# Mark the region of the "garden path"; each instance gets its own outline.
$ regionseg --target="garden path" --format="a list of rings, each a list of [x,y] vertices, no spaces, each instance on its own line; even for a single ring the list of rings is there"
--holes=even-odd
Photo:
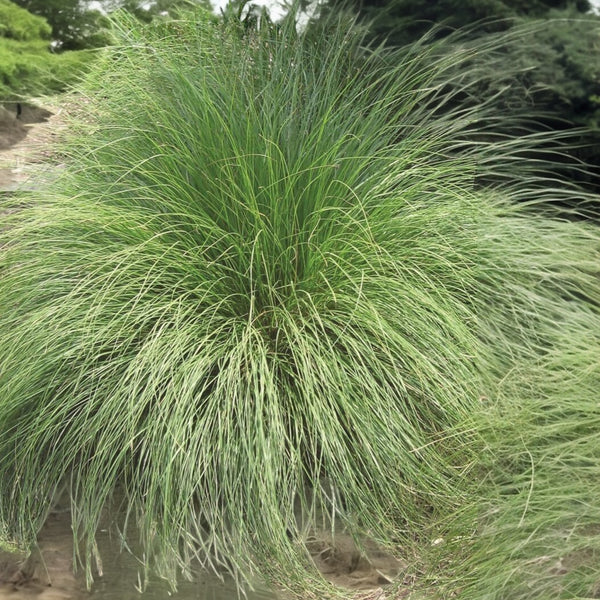
[[[43,165],[51,156],[50,146],[65,127],[64,110],[57,102],[50,99],[45,101],[40,105],[23,104],[21,114],[18,119],[15,103],[0,105],[0,191],[14,191],[18,189],[27,189],[33,180],[39,173],[48,168]]]

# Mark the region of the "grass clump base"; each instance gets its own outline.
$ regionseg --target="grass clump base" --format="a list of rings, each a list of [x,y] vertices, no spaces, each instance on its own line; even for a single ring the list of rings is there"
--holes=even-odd
[[[513,364],[532,361],[555,342],[556,330],[577,305],[593,314],[600,296],[594,255],[600,238],[593,228],[548,217],[533,218],[518,199],[530,200],[531,187],[500,183],[479,189],[474,179],[495,173],[495,162],[529,142],[469,143],[469,131],[487,115],[485,106],[441,114],[434,109],[447,99],[439,75],[462,56],[450,56],[432,68],[424,49],[399,54],[361,48],[361,36],[343,22],[298,36],[292,17],[281,25],[248,32],[214,25],[208,17],[196,17],[144,27],[123,22],[123,45],[111,50],[91,74],[87,85],[93,111],[69,145],[67,174],[11,215],[0,235],[0,365],[0,518],[16,539],[33,540],[60,486],[67,484],[79,557],[91,578],[95,535],[103,510],[113,501],[122,502],[122,535],[140,537],[143,567],[175,582],[201,565],[248,582],[258,572],[293,586],[320,588],[319,578],[309,571],[303,535],[322,511],[356,535],[367,534],[390,548],[415,552],[438,518],[468,506],[471,489],[463,487],[463,473],[478,460],[474,429],[467,426]],[[540,200],[562,199],[560,189],[539,192]]]

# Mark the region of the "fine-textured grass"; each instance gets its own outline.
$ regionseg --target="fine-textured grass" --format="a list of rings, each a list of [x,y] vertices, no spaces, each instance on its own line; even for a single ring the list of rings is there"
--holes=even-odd
[[[459,53],[431,63],[423,48],[401,53],[360,49],[360,36],[344,21],[300,37],[291,23],[254,32],[220,28],[199,17],[144,28],[123,22],[123,45],[110,51],[89,78],[90,113],[69,146],[66,175],[11,215],[0,234],[0,480],[0,517],[16,539],[33,540],[59,487],[67,485],[81,560],[90,576],[96,530],[105,506],[122,502],[124,534],[141,538],[142,564],[174,582],[178,573],[190,574],[195,562],[249,580],[257,570],[290,580],[306,576],[302,523],[324,508],[356,534],[367,533],[389,547],[409,549],[433,517],[457,510],[470,499],[457,486],[475,455],[468,447],[473,432],[462,430],[511,364],[530,361],[552,345],[556,328],[575,307],[600,301],[596,264],[588,251],[600,238],[591,227],[530,214],[529,170],[515,166],[515,182],[478,187],[475,179],[494,174],[502,159],[537,141],[467,142],[478,120],[486,121],[485,107],[437,111],[448,99],[441,74],[464,57]],[[565,192],[553,188],[538,193],[539,202],[563,198]]]
[[[571,314],[564,327],[557,323],[556,341],[542,359],[514,368],[500,384],[495,401],[476,414],[473,425],[481,436],[481,455],[468,477],[473,497],[452,516],[437,531],[437,536],[444,536],[444,543],[430,560],[446,568],[431,570],[433,597],[445,597],[458,593],[460,598],[499,600],[594,598],[600,593],[600,502],[600,446],[598,396],[600,381],[600,318],[597,311],[573,305]]]

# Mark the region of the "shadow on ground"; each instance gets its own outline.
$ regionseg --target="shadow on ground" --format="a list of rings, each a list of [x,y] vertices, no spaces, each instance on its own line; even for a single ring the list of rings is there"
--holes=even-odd
[[[4,150],[9,148],[23,140],[29,132],[31,125],[47,121],[52,114],[50,111],[31,104],[12,102],[0,103],[0,150]]]

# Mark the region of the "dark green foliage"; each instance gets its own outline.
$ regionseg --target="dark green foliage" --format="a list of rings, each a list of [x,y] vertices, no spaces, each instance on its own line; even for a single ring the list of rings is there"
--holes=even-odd
[[[499,115],[503,113],[529,115],[532,121],[531,126],[539,131],[554,129],[563,131],[570,147],[567,151],[571,158],[565,156],[562,161],[564,168],[569,170],[569,177],[596,192],[600,174],[600,40],[600,17],[591,14],[583,16],[562,12],[549,12],[549,19],[518,21],[511,31],[522,32],[521,36],[508,37],[493,54],[482,54],[477,59],[483,72],[489,75],[490,87],[477,91],[479,102],[489,98],[504,85],[510,90],[494,101]],[[587,162],[591,168],[576,170],[576,160]]]
[[[490,83],[482,87],[478,83],[471,91],[477,102],[488,101],[496,102],[498,117],[503,114],[520,115],[530,120],[529,127],[541,131],[552,128],[568,133],[570,147],[563,161],[570,178],[596,192],[600,175],[600,132],[598,126],[600,111],[600,56],[598,36],[600,17],[586,12],[590,7],[588,2],[527,2],[498,0],[459,2],[455,0],[428,2],[417,0],[377,0],[357,3],[330,0],[323,11],[337,11],[340,6],[349,6],[358,11],[370,28],[370,38],[392,45],[401,46],[412,42],[427,33],[431,39],[447,36],[458,28],[467,27],[458,43],[473,40],[478,46],[485,45],[485,39],[517,27],[525,33],[521,36],[509,34],[503,41],[489,43],[494,46],[493,55],[481,51],[474,59]],[[582,161],[593,166],[586,172],[576,165]],[[510,94],[493,95],[506,86],[511,88]]]
[[[600,18],[591,14],[584,17],[562,12],[550,12],[549,17],[557,17],[543,22],[537,21],[527,44],[507,46],[505,64],[520,64],[528,70],[519,77],[520,91],[512,93],[512,109],[538,113],[541,122],[557,129],[569,130],[573,125],[581,129],[573,134],[571,143],[576,147],[571,152],[572,156],[592,165],[589,173],[572,173],[572,177],[597,192],[600,188]]]
[[[478,25],[471,30],[473,36],[504,29],[510,26],[510,21],[520,17],[547,17],[549,12],[554,9],[574,10],[579,13],[584,13],[589,10],[591,4],[586,0],[457,0],[441,0],[433,2],[429,0],[329,0],[325,6],[335,10],[347,8],[357,13],[370,24],[371,36],[379,41],[384,40],[391,45],[403,45],[415,41],[421,37],[434,25],[444,25],[443,29],[438,29],[437,36],[458,29]]]
[[[547,22],[537,30],[528,49],[520,52],[522,59],[527,52],[536,68],[529,73],[530,82],[528,87],[533,91],[535,104],[547,108],[554,107],[555,112],[575,123],[600,132],[600,17],[589,15],[584,18],[566,19],[569,15],[561,13],[550,13],[554,17],[561,17]],[[513,49],[511,59],[518,59],[518,53]]]
[[[109,39],[104,29],[108,26],[108,22],[101,12],[90,8],[90,0],[14,0],[15,3],[36,15],[44,17],[52,28],[52,36],[62,50],[76,50],[101,46],[105,45]]]
[[[17,97],[45,94],[62,91],[81,74],[91,59],[91,55],[81,52],[67,52],[59,55],[50,51],[51,29],[45,19],[35,16],[8,0],[0,0],[0,99],[9,99]]]

